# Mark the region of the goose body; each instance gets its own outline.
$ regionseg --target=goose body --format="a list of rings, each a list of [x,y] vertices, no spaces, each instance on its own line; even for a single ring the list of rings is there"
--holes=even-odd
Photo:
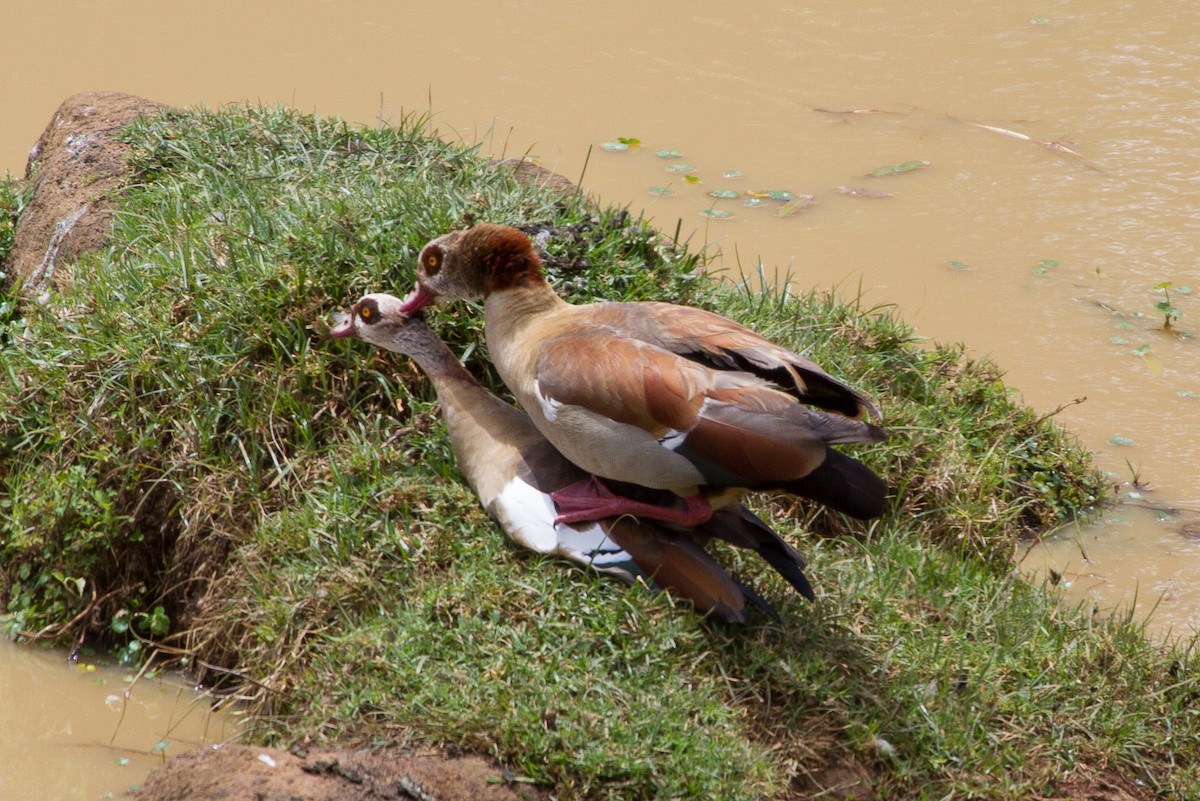
[[[863,418],[879,414],[866,398],[806,359],[721,316],[700,309],[658,302],[617,302],[571,305],[558,296],[544,278],[539,257],[525,234],[508,226],[482,224],[434,239],[421,251],[417,287],[404,302],[403,311],[408,314],[440,298],[484,298],[486,339],[493,364],[539,431],[565,456],[588,473],[610,480],[671,491],[687,500],[685,511],[664,510],[659,518],[693,523],[746,489],[781,489],[816,500],[851,516],[867,519],[881,515],[887,487],[869,468],[830,447],[837,444],[883,440],[883,431]],[[591,479],[563,497],[564,519],[585,519],[590,514],[659,514],[633,501],[628,505]]]
[[[560,454],[521,411],[497,398],[480,385],[421,318],[403,314],[401,299],[379,293],[365,296],[353,306],[350,316],[330,331],[334,338],[357,338],[413,358],[434,384],[459,468],[485,508],[516,544],[540,553],[553,554],[630,582],[642,578],[692,602],[697,609],[727,621],[743,621],[746,599],[771,611],[762,599],[737,582],[708,555],[702,545],[713,536],[756,551],[803,595],[814,597],[803,571],[804,560],[768,526],[739,504],[725,509],[703,524],[691,527],[672,526],[623,516],[571,523],[559,521],[552,493],[587,480],[587,474]],[[658,508],[678,505],[678,498],[664,492],[628,487],[624,492]]]

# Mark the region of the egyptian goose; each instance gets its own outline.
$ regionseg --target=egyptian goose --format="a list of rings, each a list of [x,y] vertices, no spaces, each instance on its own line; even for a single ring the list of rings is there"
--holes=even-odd
[[[886,439],[882,430],[860,418],[879,414],[867,399],[808,360],[719,315],[699,309],[658,302],[605,302],[573,306],[559,297],[545,279],[540,259],[527,236],[511,226],[481,224],[433,239],[420,253],[417,286],[404,301],[402,313],[412,313],[440,298],[485,300],[485,336],[492,360],[505,383],[545,437],[570,460],[594,477],[553,494],[563,520],[577,521],[624,513],[693,525],[747,489],[779,489],[816,500],[840,512],[865,520],[883,514],[886,486],[868,467],[828,446]],[[685,509],[661,508],[621,496],[596,477],[670,491],[687,499]]]
[[[401,312],[402,300],[383,293],[367,295],[353,305],[350,315],[329,332],[334,338],[357,338],[412,358],[430,378],[437,394],[459,467],[487,511],[517,544],[541,553],[554,554],[630,582],[642,578],[692,602],[697,609],[724,621],[743,622],[745,599],[775,615],[765,601],[733,579],[702,548],[708,537],[716,537],[757,552],[807,599],[815,596],[803,572],[804,559],[773,530],[739,504],[721,511],[705,524],[692,528],[672,527],[627,517],[609,517],[586,525],[558,523],[549,493],[585,479],[587,475],[557,452],[521,411],[497,398],[480,385],[419,315],[411,318]],[[639,490],[649,504],[670,505],[679,499],[661,491]]]

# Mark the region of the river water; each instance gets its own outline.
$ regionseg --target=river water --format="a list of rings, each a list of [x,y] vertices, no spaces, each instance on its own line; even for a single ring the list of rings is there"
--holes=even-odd
[[[226,742],[238,734],[238,717],[225,711],[214,713],[208,699],[175,675],[150,678],[82,656],[76,663],[57,650],[17,646],[0,638],[0,799],[7,801],[91,801],[104,798],[122,798],[142,783],[149,772],[172,756],[202,744]]]
[[[1014,0],[1007,2],[736,4],[647,4],[618,0],[596,5],[504,0],[473,8],[423,0],[399,5],[373,0],[297,0],[286,7],[217,0],[168,8],[144,0],[27,4],[3,14],[7,42],[0,55],[0,170],[22,173],[26,154],[62,98],[83,90],[118,89],[176,105],[277,102],[366,124],[427,112],[442,135],[478,145],[488,155],[527,155],[575,180],[603,202],[625,204],[715,255],[714,269],[807,287],[834,287],[868,306],[891,305],[925,337],[963,344],[1000,364],[1024,399],[1077,433],[1129,502],[1020,556],[1033,575],[1061,574],[1068,597],[1106,611],[1136,604],[1153,634],[1166,636],[1200,629],[1200,344],[1188,332],[1200,330],[1200,171],[1200,52],[1195,45],[1200,8],[1193,0]],[[624,152],[602,147],[621,138],[640,142]],[[1160,302],[1181,314],[1167,330]],[[768,193],[792,193],[791,206]]]

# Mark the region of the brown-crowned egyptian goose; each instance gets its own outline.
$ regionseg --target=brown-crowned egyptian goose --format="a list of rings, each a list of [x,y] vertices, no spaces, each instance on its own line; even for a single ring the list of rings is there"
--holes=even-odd
[[[698,609],[725,621],[743,621],[745,598],[774,614],[761,598],[731,578],[702,548],[708,537],[719,537],[737,546],[755,550],[805,597],[815,597],[803,571],[804,559],[764,523],[739,504],[716,513],[707,523],[690,528],[640,521],[628,516],[610,517],[588,524],[559,523],[549,493],[586,479],[586,474],[559,454],[521,411],[500,400],[482,387],[422,319],[401,313],[402,300],[388,294],[369,294],[355,303],[349,316],[330,331],[334,338],[354,337],[413,358],[434,384],[460,469],[484,506],[515,542],[536,552],[557,554],[582,565],[632,581],[640,577],[691,601]],[[678,498],[662,491],[640,490],[640,496],[656,506],[679,504]],[[623,490],[638,495],[635,487]]]
[[[565,521],[627,513],[693,525],[745,489],[780,489],[814,499],[851,516],[866,519],[882,514],[886,489],[882,480],[863,464],[828,447],[837,444],[884,440],[883,431],[859,418],[878,414],[868,400],[808,360],[719,315],[698,309],[659,302],[615,302],[571,305],[558,296],[545,279],[540,259],[527,236],[511,226],[481,224],[433,239],[420,253],[417,288],[405,299],[402,311],[409,314],[441,297],[485,300],[485,335],[493,364],[538,429],[572,462],[596,477],[672,491],[688,500],[685,509],[664,509],[619,496],[594,477],[553,495]]]

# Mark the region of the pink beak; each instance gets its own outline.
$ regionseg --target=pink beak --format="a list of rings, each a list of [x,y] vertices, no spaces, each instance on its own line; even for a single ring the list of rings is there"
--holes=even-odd
[[[410,316],[421,309],[433,304],[437,298],[437,294],[429,290],[418,282],[412,291],[403,299],[400,311],[406,316]]]
[[[355,336],[354,323],[353,314],[347,315],[343,313],[338,313],[335,318],[336,323],[334,327],[330,329],[329,333],[332,338],[347,338]]]

